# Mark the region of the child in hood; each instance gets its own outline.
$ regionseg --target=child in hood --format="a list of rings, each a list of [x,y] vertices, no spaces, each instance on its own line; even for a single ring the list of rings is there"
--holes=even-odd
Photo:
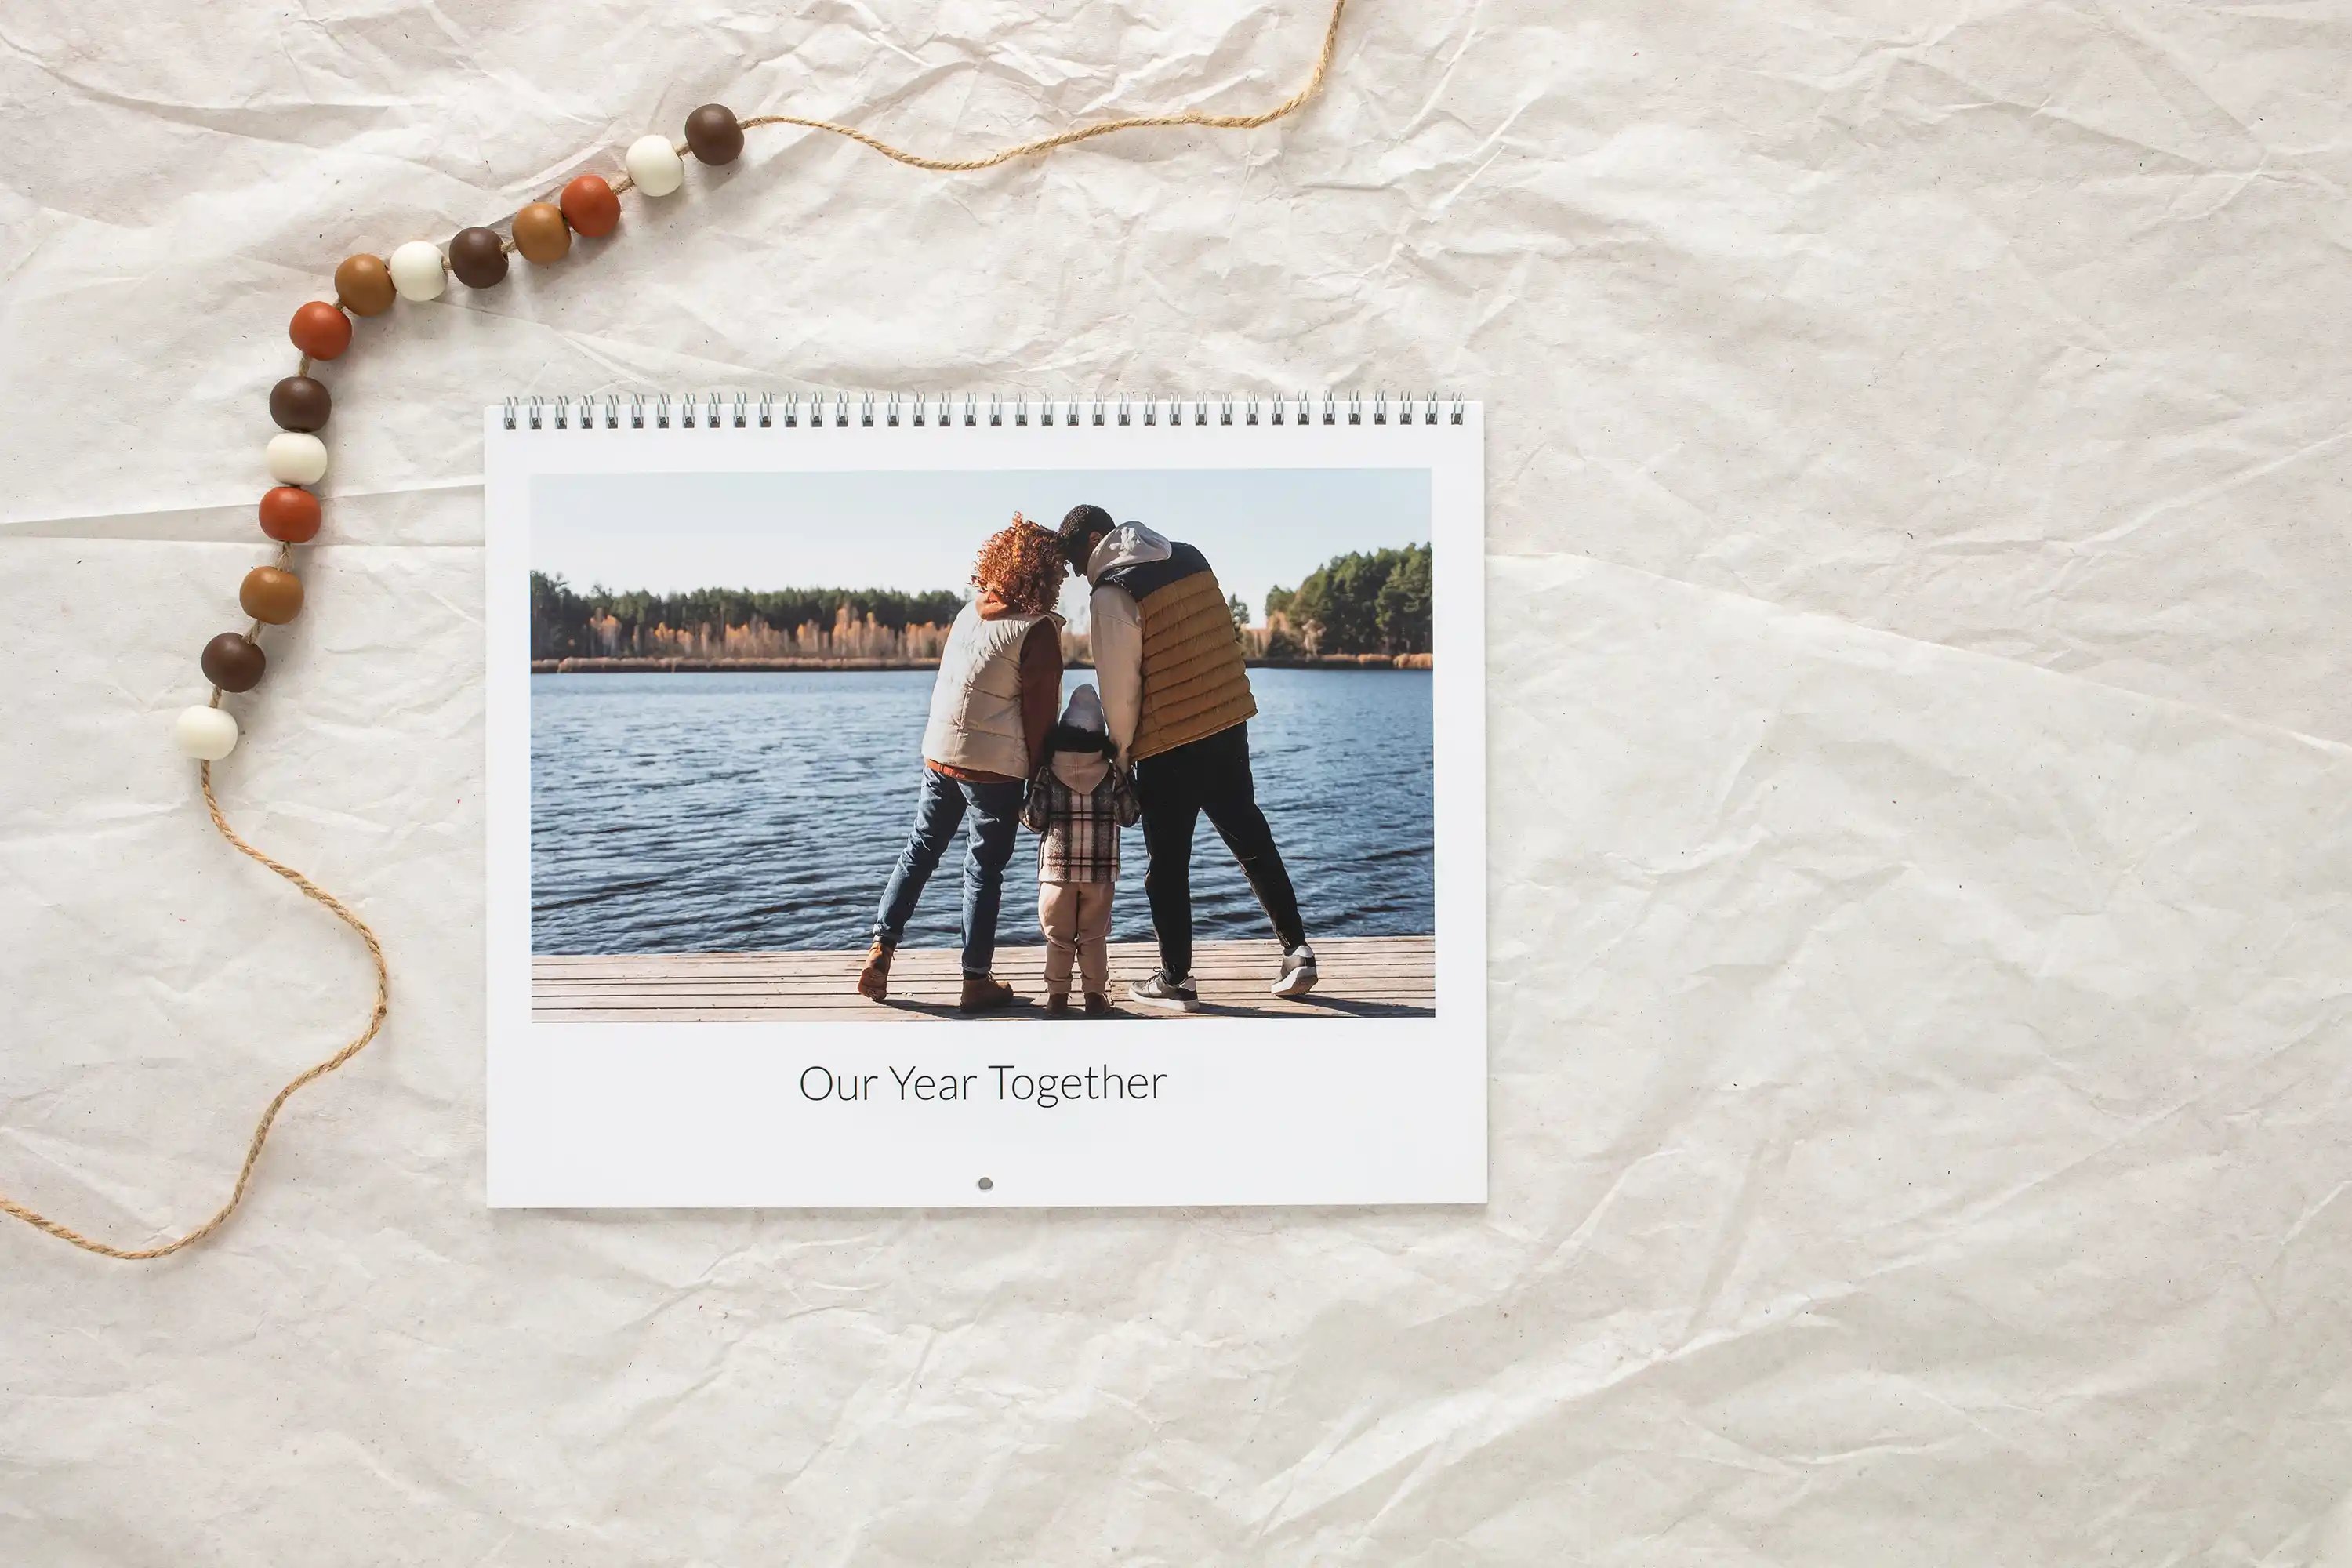
[[[1109,1015],[1107,945],[1118,866],[1119,829],[1135,822],[1140,811],[1127,774],[1117,766],[1096,687],[1083,683],[1075,689],[1060,721],[1047,735],[1044,757],[1029,792],[1022,821],[1039,835],[1040,918],[1047,949],[1045,969],[1048,1014],[1067,1011],[1074,957],[1083,989],[1085,1012],[1091,1016]]]

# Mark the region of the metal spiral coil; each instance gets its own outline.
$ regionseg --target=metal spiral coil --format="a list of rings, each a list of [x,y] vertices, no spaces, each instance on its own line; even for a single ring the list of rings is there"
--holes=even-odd
[[[1278,394],[1179,397],[1117,395],[1048,397],[990,393],[983,416],[979,395],[860,392],[854,411],[848,392],[763,393],[733,392],[627,394],[625,427],[662,429],[733,429],[973,428],[1163,427],[1460,426],[1465,423],[1466,397],[1429,392],[1415,395],[1376,389],[1371,392]],[[624,425],[623,394],[579,396],[509,395],[503,402],[502,425],[507,430],[622,429]]]

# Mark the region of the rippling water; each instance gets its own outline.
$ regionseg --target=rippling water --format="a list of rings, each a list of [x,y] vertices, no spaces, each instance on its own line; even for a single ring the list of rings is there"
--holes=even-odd
[[[882,888],[913,817],[932,672],[542,675],[531,680],[531,840],[534,951],[553,953],[863,948]],[[1259,797],[1293,876],[1311,936],[1402,934],[1433,931],[1432,676],[1426,671],[1252,670],[1261,714],[1249,724]],[[1200,937],[1266,935],[1265,921],[1230,856],[1203,819],[1193,853],[1195,929]],[[905,941],[915,947],[957,944],[961,839],[926,889]],[[1000,941],[1034,942],[1034,837],[1024,832],[1008,876]],[[1113,932],[1118,940],[1148,938],[1140,829],[1128,830]]]

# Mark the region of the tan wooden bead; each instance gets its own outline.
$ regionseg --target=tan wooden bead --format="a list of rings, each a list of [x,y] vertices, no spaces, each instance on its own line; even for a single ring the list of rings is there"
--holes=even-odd
[[[302,608],[304,593],[300,579],[294,574],[274,566],[260,566],[247,573],[239,589],[239,603],[244,611],[254,619],[268,625],[284,625],[295,619]]]
[[[512,222],[512,233],[519,253],[536,265],[562,260],[571,247],[572,231],[560,208],[551,203],[535,202],[521,208]]]
[[[385,260],[372,254],[358,254],[347,258],[335,268],[334,282],[338,295],[352,312],[363,317],[373,317],[392,309],[396,292]]]

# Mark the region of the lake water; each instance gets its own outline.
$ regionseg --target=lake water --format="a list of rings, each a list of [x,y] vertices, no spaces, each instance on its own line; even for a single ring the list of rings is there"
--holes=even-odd
[[[545,954],[864,948],[882,889],[914,816],[932,671],[547,675],[530,680],[533,950]],[[1260,715],[1249,724],[1258,796],[1295,882],[1311,937],[1433,932],[1432,675],[1425,671],[1253,669]],[[1196,935],[1268,937],[1265,918],[1222,842],[1203,819],[1192,859]],[[926,889],[905,941],[912,947],[957,945],[961,837]],[[1024,831],[1008,874],[999,941],[1035,942],[1035,838]],[[1149,938],[1140,830],[1127,831],[1113,932],[1118,941]]]

